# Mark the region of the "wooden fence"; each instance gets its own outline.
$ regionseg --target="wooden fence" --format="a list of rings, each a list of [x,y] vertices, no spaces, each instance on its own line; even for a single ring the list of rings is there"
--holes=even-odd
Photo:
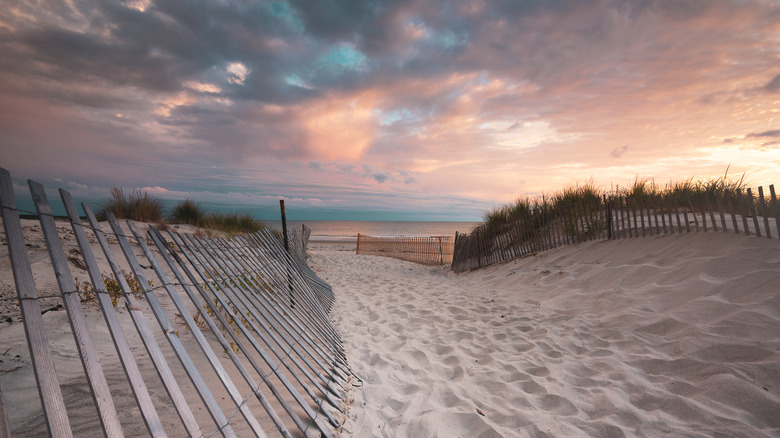
[[[454,243],[454,236],[400,237],[396,236],[380,237],[358,234],[356,254],[375,255],[390,257],[431,266],[438,265],[446,265],[452,263]]]
[[[561,246],[596,239],[618,239],[690,232],[727,232],[769,238],[780,238],[780,206],[773,185],[769,185],[769,196],[765,195],[763,187],[759,187],[756,194],[752,190],[714,193],[673,194],[636,196],[597,196],[549,205],[539,205],[519,216],[500,224],[483,224],[468,234],[456,233],[452,266],[453,271],[462,272],[472,270]]]
[[[326,314],[334,299],[330,287],[284,250],[278,238],[266,230],[249,236],[230,238],[204,238],[150,227],[147,233],[140,232],[138,223],[121,223],[108,213],[110,232],[105,232],[88,206],[82,204],[88,220],[80,219],[70,194],[60,188],[61,198],[69,217],[68,245],[74,238],[78,245],[66,254],[58,230],[43,186],[31,180],[29,184],[59,290],[55,294],[37,287],[26,247],[40,244],[27,241],[19,217],[9,172],[0,168],[0,206],[17,296],[12,298],[18,304],[26,336],[30,367],[36,383],[25,390],[9,391],[7,383],[23,381],[20,369],[4,375],[5,391],[0,391],[0,436],[99,436],[114,437],[147,433],[152,436],[266,436],[333,437],[343,415],[346,384],[353,375],[347,365],[340,338]],[[40,301],[58,299],[63,302],[68,323],[50,327],[53,314],[42,315]],[[16,413],[22,417],[9,418],[2,408],[38,394],[39,411]],[[81,361],[81,376],[61,375],[67,357]],[[72,333],[71,348],[58,344],[53,351],[49,336],[60,339],[63,331]],[[73,268],[86,270],[92,283],[89,287],[74,282]],[[11,350],[4,342],[0,340],[0,351]],[[106,288],[111,282],[121,291]],[[116,397],[123,392],[132,396]]]

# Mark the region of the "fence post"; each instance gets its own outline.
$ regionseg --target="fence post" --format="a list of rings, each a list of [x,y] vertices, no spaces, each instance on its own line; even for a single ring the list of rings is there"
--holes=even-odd
[[[774,216],[776,221],[776,226],[779,239],[780,237],[780,209],[777,201],[775,192],[774,185],[770,184],[769,187],[771,196],[771,200],[772,208],[774,212]]]
[[[280,202],[281,218],[282,222],[283,234],[283,239],[285,251],[289,254],[289,243],[287,230],[286,215],[284,203],[283,198]],[[289,290],[290,306],[294,307],[295,304],[293,294],[293,288],[292,283],[291,274],[288,269],[288,284]]]
[[[771,239],[771,233],[769,225],[768,214],[764,197],[763,187],[759,185],[758,189],[759,195],[759,205],[760,205],[765,227],[766,237]]]
[[[752,191],[750,188],[747,188],[748,204],[749,202],[748,209],[751,215],[752,213],[755,230],[756,237],[761,237],[761,233],[759,224],[757,216],[757,212],[755,206]]]

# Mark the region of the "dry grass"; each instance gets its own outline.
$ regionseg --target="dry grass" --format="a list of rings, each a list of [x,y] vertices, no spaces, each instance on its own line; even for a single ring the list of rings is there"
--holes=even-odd
[[[577,209],[582,209],[600,202],[604,197],[621,196],[632,204],[642,204],[651,200],[699,209],[708,207],[707,203],[719,199],[727,199],[736,209],[747,204],[747,183],[743,175],[738,178],[728,177],[728,168],[724,176],[695,182],[692,178],[679,182],[671,182],[663,186],[656,184],[654,180],[637,178],[629,187],[608,191],[597,188],[592,180],[584,184],[567,187],[550,195],[535,199],[525,198],[493,209],[484,214],[482,224],[476,228],[485,231],[499,231],[511,224],[521,223],[525,226],[543,227],[555,216]]]
[[[160,222],[163,218],[164,207],[161,201],[150,196],[148,193],[135,189],[128,195],[125,194],[122,188],[115,187],[111,189],[111,198],[103,205],[101,210],[98,214],[99,219],[104,220],[106,212],[111,212],[119,219],[130,219],[145,222]]]

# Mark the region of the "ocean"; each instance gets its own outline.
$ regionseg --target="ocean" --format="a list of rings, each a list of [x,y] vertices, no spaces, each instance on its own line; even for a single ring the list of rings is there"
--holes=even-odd
[[[454,235],[456,231],[462,233],[470,233],[473,228],[480,224],[476,222],[444,222],[422,221],[321,221],[313,220],[309,221],[291,220],[287,222],[288,228],[299,227],[303,224],[312,229],[310,241],[339,241],[352,242],[356,241],[358,233],[374,236],[421,236]],[[281,221],[262,221],[272,229],[281,231],[282,227]]]
[[[334,241],[355,242],[358,233],[375,236],[421,236],[454,235],[456,231],[462,233],[470,233],[480,222],[428,221],[353,221],[331,220],[288,220],[288,227],[299,227],[303,224],[312,229],[311,241]],[[26,192],[21,195],[17,194],[17,204],[21,214],[36,214],[32,200]],[[201,204],[206,211],[251,213],[258,218],[257,212],[251,212],[241,206],[226,207],[215,204]],[[56,193],[51,193],[49,198],[52,211],[55,216],[62,216],[66,214],[59,197]],[[98,201],[91,199],[74,199],[78,205],[83,201],[88,203],[94,211],[100,210],[100,204],[105,202],[108,198]],[[274,230],[281,231],[282,227],[280,220],[260,220]],[[163,200],[166,209],[170,209],[175,205],[174,201]],[[79,213],[83,215],[79,206]]]

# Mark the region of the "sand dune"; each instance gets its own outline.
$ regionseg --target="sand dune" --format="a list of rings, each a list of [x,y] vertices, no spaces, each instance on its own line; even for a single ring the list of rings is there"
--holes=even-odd
[[[591,436],[596,437],[647,436],[726,436],[765,437],[780,435],[780,241],[725,234],[705,233],[580,244],[562,248],[480,271],[457,275],[444,268],[431,268],[388,258],[354,255],[354,245],[312,244],[310,266],[333,286],[338,300],[331,317],[342,334],[352,369],[364,380],[364,387],[352,389],[353,400],[340,436],[439,437]]]

